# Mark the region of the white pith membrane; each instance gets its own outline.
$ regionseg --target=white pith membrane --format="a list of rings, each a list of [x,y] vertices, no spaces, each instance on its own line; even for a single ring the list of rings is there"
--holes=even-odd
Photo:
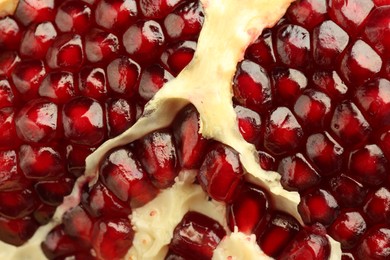
[[[179,111],[191,102],[200,114],[200,132],[206,138],[213,139],[230,146],[238,152],[248,181],[257,184],[269,193],[274,208],[291,214],[303,225],[302,219],[297,210],[300,198],[298,193],[285,190],[280,183],[280,174],[267,171],[260,168],[255,147],[244,140],[239,131],[232,101],[232,79],[236,70],[237,63],[242,60],[246,47],[259,36],[264,28],[272,27],[284,14],[292,0],[247,0],[243,1],[231,0],[201,0],[204,6],[206,19],[199,37],[197,48],[193,60],[177,77],[166,84],[145,107],[144,115],[129,129],[121,135],[107,141],[86,159],[86,173],[77,180],[72,192],[57,209],[53,219],[47,225],[40,227],[32,238],[24,246],[16,247],[0,242],[0,259],[18,260],[23,259],[46,259],[40,246],[49,231],[61,223],[63,214],[80,203],[81,189],[87,182],[91,186],[98,180],[100,163],[111,149],[130,143],[153,131],[169,126]],[[130,217],[135,231],[134,243],[125,259],[164,259],[175,228],[186,213],[191,210],[207,215],[222,224],[228,232],[215,251],[213,259],[272,259],[265,255],[257,244],[254,234],[249,236],[237,231],[231,232],[227,229],[225,204],[208,200],[208,196],[199,185],[193,184],[196,173],[191,171],[181,171],[173,186],[163,191],[153,200],[142,207],[135,209]],[[18,0],[0,0],[0,17],[14,13]],[[330,259],[341,259],[341,248],[339,243],[328,236],[331,247]]]

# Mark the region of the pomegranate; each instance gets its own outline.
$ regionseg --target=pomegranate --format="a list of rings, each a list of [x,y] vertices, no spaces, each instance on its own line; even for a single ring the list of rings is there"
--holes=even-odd
[[[0,9],[0,243],[21,248],[35,238],[41,239],[40,249],[47,259],[123,259],[134,253],[142,258],[171,259],[209,259],[228,252],[229,239],[246,236],[241,243],[257,254],[278,259],[329,259],[337,255],[345,259],[390,259],[390,226],[390,0],[296,0],[286,11],[279,7],[281,19],[261,32],[245,27],[251,20],[248,10],[263,7],[249,4],[233,15],[232,8],[225,11],[238,26],[228,33],[225,27],[209,27],[207,11],[217,7],[214,1],[182,0],[20,0],[17,6]],[[201,37],[213,29],[230,36],[231,43],[242,47],[236,50],[213,43],[230,44],[218,39],[206,43]],[[157,253],[133,252],[153,241],[162,244]],[[206,65],[198,53],[217,59],[206,61],[219,69],[207,71],[198,69]],[[161,205],[162,198],[175,197],[176,205]],[[191,81],[182,81],[190,72],[199,76]],[[150,235],[160,231],[164,241]],[[139,215],[149,224],[138,225]],[[217,67],[227,57],[233,60]],[[215,12],[215,18],[228,18]],[[217,87],[206,85],[218,81]]]

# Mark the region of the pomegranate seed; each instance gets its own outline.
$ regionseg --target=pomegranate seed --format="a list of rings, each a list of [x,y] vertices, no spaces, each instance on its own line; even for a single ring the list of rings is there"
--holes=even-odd
[[[176,227],[173,233],[173,237],[170,246],[169,246],[172,251],[186,259],[211,259],[214,250],[226,234],[226,232],[220,224],[214,220],[206,216],[196,212],[190,211],[185,215],[180,223]]]
[[[16,10],[15,15],[19,22],[26,26],[32,23],[37,23],[47,21],[53,21],[55,13],[53,9],[54,7],[54,0],[20,0]]]
[[[366,222],[363,217],[359,212],[355,211],[348,210],[340,213],[333,223],[329,228],[329,232],[332,237],[341,243],[342,249],[350,249],[354,247],[365,232],[367,228]]]
[[[45,66],[42,61],[36,60],[28,60],[30,61],[25,61],[17,63],[13,69],[12,78],[16,88],[22,95],[22,99],[28,100],[33,98],[38,97],[38,91],[40,84],[46,75],[46,71]]]
[[[124,99],[118,99],[109,99],[106,104],[106,110],[109,135],[110,137],[114,137],[122,133],[132,126],[135,122],[137,117],[137,108],[135,104]]]
[[[390,4],[389,0],[374,0],[372,1],[376,4],[375,5],[379,7],[379,6],[390,5]]]
[[[142,72],[142,76],[141,77],[138,91],[140,96],[145,100],[148,101],[153,98],[153,97],[157,92],[160,89],[164,86],[164,84],[173,79],[173,76],[166,70],[159,65],[151,65],[153,66],[147,68]]]
[[[64,214],[62,219],[65,233],[71,236],[78,238],[80,240],[90,241],[92,232],[92,228],[94,224],[92,219],[83,208],[82,206],[77,206],[71,209]]]
[[[140,75],[140,66],[129,58],[124,56],[114,60],[108,65],[107,69],[107,73],[109,85],[113,91],[123,96],[130,97],[134,96],[136,92],[138,87],[137,83]]]
[[[390,48],[388,47],[390,43],[390,37],[388,36],[390,31],[389,29],[390,21],[390,6],[382,6],[384,7],[377,8],[371,13],[368,19],[364,29],[364,33],[363,33],[367,40],[376,50],[378,52],[385,55],[386,57],[390,57]],[[388,2],[387,5],[390,5]]]
[[[64,134],[67,139],[76,144],[91,146],[101,143],[105,136],[104,120],[103,109],[100,104],[96,101],[90,98],[84,97],[78,97],[65,104],[63,108],[62,117],[62,122],[64,129]]]
[[[22,218],[27,216],[34,211],[37,206],[38,201],[36,196],[31,189],[25,189],[21,191],[14,191],[0,192],[0,215],[3,216],[14,219]]]
[[[81,1],[69,0],[71,1],[66,1],[61,4],[58,8],[57,13],[55,17],[55,22],[58,28],[63,32],[73,32],[78,34],[82,34],[88,30],[90,26],[91,21],[91,9],[88,4]]]
[[[386,130],[380,135],[380,145],[383,151],[388,159],[389,161],[390,159],[390,129]]]
[[[344,174],[340,174],[342,175],[332,178],[329,182],[330,188],[333,194],[336,198],[339,203],[342,207],[356,207],[360,206],[363,202],[367,193],[367,189],[360,183],[349,176]]]
[[[277,257],[290,242],[298,232],[300,230],[300,226],[297,220],[288,215],[279,212],[275,212],[271,219],[268,223],[260,237],[259,236],[258,242],[262,250],[268,255],[272,257]]]
[[[68,171],[77,177],[82,175],[84,173],[85,167],[85,160],[95,149],[93,148],[79,145],[69,144],[66,149],[67,167]]]
[[[165,260],[185,260],[185,258],[181,256],[176,254],[170,250],[169,250],[166,256]]]
[[[122,218],[114,219],[111,218],[107,219],[103,219],[95,223],[93,231],[93,246],[99,259],[123,259],[126,254],[132,245],[133,241],[134,232],[132,229],[131,224],[128,218]]]
[[[238,65],[236,74],[233,80],[233,89],[235,98],[238,103],[255,111],[264,111],[268,109],[270,104],[272,101],[272,94],[271,89],[270,80],[266,71],[261,67],[255,63],[249,60],[245,60]]]
[[[372,223],[377,223],[390,222],[390,192],[388,188],[386,187],[381,187],[373,193],[367,196],[367,201],[364,206],[364,212],[368,217],[369,221]]]
[[[57,38],[49,49],[46,55],[46,61],[49,67],[53,69],[57,69],[60,68],[64,69],[75,70],[79,69],[84,62],[84,49],[82,41],[80,36],[75,34],[63,34]]]
[[[388,250],[390,246],[390,229],[387,227],[374,226],[365,235],[357,249],[356,259],[360,260],[367,259],[388,259],[390,256],[390,250]]]
[[[20,62],[20,59],[17,53],[16,52],[8,51],[2,51],[4,52],[0,53],[0,76],[4,76],[11,77],[11,73],[13,70],[16,64]]]
[[[154,198],[158,193],[157,189],[153,186],[141,165],[140,162],[135,159],[133,152],[128,149],[123,148],[110,153],[108,156],[103,162],[101,167],[100,174],[102,181],[112,193],[113,193],[121,200],[129,203],[132,208],[142,206]]]
[[[180,42],[169,47],[163,52],[161,56],[161,60],[164,65],[169,72],[176,76],[187,66],[192,59],[196,48],[196,43],[192,41],[183,41],[185,42]]]
[[[322,22],[326,19],[327,9],[327,0],[303,0],[299,1],[293,3],[287,11],[287,15],[289,19],[300,25],[307,27],[309,29],[311,29]]]
[[[269,202],[267,196],[264,191],[257,187],[253,185],[247,184],[241,189],[239,191],[236,197],[233,201],[232,204],[228,205],[227,211],[228,217],[227,217],[229,226],[231,230],[234,230],[234,227],[238,227],[239,231],[244,233],[249,234],[255,233],[263,229],[265,224],[268,219]]]
[[[239,129],[241,134],[247,142],[257,145],[259,143],[262,129],[261,126],[261,120],[260,115],[256,112],[244,107],[238,105],[234,108],[237,115]]]
[[[279,155],[287,153],[292,151],[299,146],[304,134],[302,129],[297,120],[290,110],[286,107],[279,107],[271,113],[269,118],[266,121],[265,131],[264,138],[264,145],[272,154]]]
[[[135,0],[100,0],[96,6],[95,15],[95,19],[97,24],[105,28],[113,31],[122,30],[132,24],[133,24],[136,19],[138,14],[137,5]]]
[[[54,215],[56,208],[57,207],[47,205],[47,204],[42,203],[34,212],[33,215],[34,218],[39,224],[44,225],[50,222]]]
[[[58,104],[58,103],[62,104],[68,102],[71,98],[75,96],[75,87],[73,74],[69,72],[63,71],[59,71],[57,72],[52,72],[48,74],[42,82],[40,86],[38,91],[40,96],[50,98],[50,100]]]
[[[0,145],[4,148],[16,148],[20,143],[18,139],[19,138],[14,138],[18,135],[16,134],[15,119],[15,114],[11,106],[6,108],[1,108],[0,111]]]
[[[231,202],[234,197],[236,192],[241,185],[243,178],[244,172],[240,162],[238,153],[229,147],[221,144],[216,144],[205,156],[203,163],[200,167],[197,178],[204,191],[205,190],[215,200],[227,202],[227,203]]]
[[[74,183],[73,179],[67,178],[63,178],[56,180],[42,181],[38,182],[34,185],[36,193],[37,193],[41,201],[47,204],[52,206],[56,206],[60,205],[63,201],[63,198],[68,195],[69,195],[73,188]]]
[[[127,53],[129,53],[131,57],[139,62],[145,63],[150,60],[154,60],[161,53],[162,47],[165,42],[165,37],[161,26],[158,22],[151,20],[147,21],[141,21],[129,27],[126,31],[123,36],[123,43],[126,49]]]
[[[263,151],[258,151],[259,158],[259,162],[262,169],[269,171],[275,171],[276,169],[276,162],[275,158],[271,155]]]
[[[21,41],[20,50],[20,54],[36,59],[40,59],[44,58],[49,47],[50,47],[57,36],[56,30],[51,22],[46,22],[37,24],[30,26],[28,30],[25,33]]]
[[[27,178],[34,179],[40,179],[57,178],[65,173],[62,156],[60,153],[55,147],[45,146],[37,146],[21,145],[19,153],[19,166]]]
[[[313,187],[318,184],[321,180],[320,176],[317,172],[310,164],[302,154],[299,153],[295,155],[287,157],[280,161],[277,171],[282,175],[281,183],[284,188],[291,191],[302,191],[309,188]]]
[[[272,31],[269,29],[265,29],[260,37],[254,42],[250,45],[248,47],[246,51],[246,57],[262,66],[272,65],[275,61],[275,59],[272,42]]]
[[[78,81],[79,90],[82,95],[96,99],[101,100],[106,97],[107,93],[107,84],[106,75],[105,71],[101,68],[91,67],[83,67],[79,73],[79,83]]]
[[[23,31],[22,30],[18,23],[12,18],[8,16],[7,17],[1,18],[0,21],[0,46],[2,49],[15,50],[19,48],[19,46]]]
[[[305,223],[309,224],[313,223],[318,222],[322,224],[327,225],[331,224],[337,216],[339,212],[339,206],[337,202],[333,196],[329,192],[325,190],[320,188],[320,189],[310,191],[305,194],[301,197],[301,201],[298,206],[298,210],[302,217]]]
[[[155,19],[162,18],[166,16],[173,11],[176,6],[180,3],[186,1],[184,0],[141,0],[139,1],[140,7],[142,12],[145,17]]]
[[[306,88],[307,84],[307,79],[305,75],[301,72],[299,70],[291,69],[280,68],[276,68],[272,74],[275,91],[276,92],[275,97],[281,104],[289,104],[294,103],[300,94],[302,89]]]
[[[342,80],[336,71],[318,71],[313,74],[312,80],[315,87],[320,90],[325,92],[332,100],[337,100],[342,99],[347,92],[348,88]]]
[[[9,150],[7,151],[0,151],[0,191],[24,190],[30,183],[26,180],[24,175],[18,168],[18,154],[13,150]]]
[[[98,62],[104,62],[109,61],[113,57],[119,52],[119,42],[117,36],[111,33],[98,29],[91,29],[87,34],[85,38],[85,48],[86,56],[89,61],[93,63]]]
[[[33,236],[38,227],[37,223],[30,217],[26,217],[17,219],[11,219],[0,216],[0,240],[12,245],[16,246],[20,246]]]

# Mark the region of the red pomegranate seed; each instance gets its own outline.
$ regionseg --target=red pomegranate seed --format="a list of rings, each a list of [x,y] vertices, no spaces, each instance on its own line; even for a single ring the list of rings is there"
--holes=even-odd
[[[82,175],[84,173],[85,167],[85,159],[96,149],[90,147],[79,145],[71,144],[66,147],[66,156],[67,168],[70,173],[77,177]]]
[[[261,67],[255,63],[249,60],[245,60],[238,65],[236,74],[233,80],[233,89],[235,98],[239,104],[244,106],[255,111],[266,111],[269,107],[272,101],[272,94],[270,80],[268,75],[266,71]]]
[[[185,258],[181,256],[174,253],[173,251],[169,250],[166,256],[165,260],[186,260]]]
[[[103,162],[101,167],[100,174],[102,181],[112,193],[113,193],[121,200],[129,203],[132,208],[136,208],[145,204],[151,200],[157,195],[158,191],[152,184],[148,176],[142,167],[139,161],[136,160],[133,152],[128,149],[123,148],[110,153],[108,156]]]
[[[324,176],[331,175],[340,171],[342,166],[344,149],[333,139],[329,133],[326,132],[314,134],[308,137],[306,144],[306,152],[308,157],[319,170],[319,173]]]
[[[11,219],[0,216],[0,240],[12,245],[16,246],[20,246],[33,236],[39,225],[30,217],[26,217],[17,219]]]
[[[258,187],[250,184],[246,184],[243,188],[239,190],[237,195],[231,204],[228,205],[227,210],[228,214],[227,218],[230,229],[234,231],[234,227],[238,227],[238,231],[248,234],[256,233],[263,229],[269,217],[269,204],[267,196],[265,192]]]
[[[326,19],[327,9],[327,0],[303,0],[299,1],[293,3],[287,11],[287,15],[289,19],[300,25],[307,27],[309,29],[311,29],[322,22]]]
[[[63,34],[57,38],[49,49],[46,55],[46,61],[48,66],[53,69],[60,69],[78,70],[84,62],[84,49],[82,40],[80,36],[76,34]]]
[[[323,129],[326,124],[330,119],[331,107],[331,99],[325,94],[321,92],[312,89],[308,89],[301,94],[296,101],[294,107],[294,112],[297,117],[301,121],[303,125],[311,130],[319,129]]]
[[[349,37],[347,33],[331,20],[329,20],[324,22],[313,30],[313,53],[314,59],[317,64],[324,66],[330,66],[336,62],[338,57],[344,50],[346,48],[349,41]]]
[[[366,145],[365,147],[358,150],[353,151],[350,156],[349,161],[349,169],[352,175],[358,180],[364,184],[373,185],[378,185],[382,183],[385,179],[388,171],[387,166],[388,162],[380,148],[376,145]]]
[[[350,83],[359,85],[363,83],[368,79],[373,77],[381,70],[382,64],[382,59],[368,44],[361,40],[357,40],[352,46],[351,44],[344,53],[340,65],[340,71],[342,76]]]
[[[169,37],[173,39],[190,40],[196,40],[199,34],[203,24],[204,20],[204,13],[202,5],[197,1],[195,2],[190,2],[177,8],[164,19],[164,26],[167,33]]]
[[[227,202],[227,203],[231,202],[234,197],[236,192],[242,184],[244,172],[240,162],[238,153],[231,148],[222,144],[218,143],[206,154],[203,162],[200,167],[197,179],[204,190],[215,200]]]
[[[0,19],[0,47],[5,49],[12,50],[17,50],[19,47],[20,42],[23,32],[21,28],[17,22],[12,18],[8,16],[5,17]]]
[[[106,75],[105,71],[101,68],[91,67],[83,67],[79,73],[79,80],[78,84],[79,90],[82,95],[96,99],[101,100],[106,97],[107,93],[107,84]]]
[[[339,212],[339,206],[335,198],[326,190],[320,188],[308,192],[301,197],[301,201],[298,206],[298,210],[302,217],[305,223],[310,224],[318,222],[324,225],[328,225],[332,223],[337,216]]]
[[[368,219],[370,223],[377,223],[390,222],[390,193],[389,188],[385,187],[381,187],[373,193],[367,196],[367,200],[364,206],[364,212],[368,217]]]
[[[42,82],[40,86],[38,91],[40,96],[47,97],[52,101],[58,104],[62,104],[65,103],[75,96],[76,92],[75,91],[75,84],[73,74],[69,72],[63,71],[58,71],[56,72],[52,72],[48,74]]]
[[[139,3],[142,13],[146,18],[150,18],[155,19],[162,18],[166,16],[173,11],[176,6],[182,2],[187,1],[185,0],[140,0]]]
[[[35,190],[39,197],[41,201],[49,205],[53,206],[57,206],[61,204],[65,196],[69,195],[73,188],[74,180],[70,178],[61,178],[56,180],[42,181],[37,182],[34,186]]]
[[[261,120],[260,115],[256,112],[247,108],[237,105],[234,109],[237,115],[238,122],[238,126],[241,134],[247,142],[251,143],[257,146],[260,140],[262,127],[261,126]]]
[[[35,210],[37,206],[38,201],[36,196],[32,190],[28,189],[25,189],[21,191],[14,191],[0,192],[0,215],[6,217],[13,219],[22,218],[27,216]]]
[[[58,8],[57,13],[55,17],[55,22],[58,28],[63,32],[73,32],[78,34],[82,34],[88,30],[90,26],[91,22],[91,14],[92,12],[90,6],[82,1],[70,0],[62,3]]]
[[[109,217],[125,217],[131,214],[131,208],[122,201],[120,200],[101,183],[99,181],[92,189],[87,191],[83,192],[82,199],[82,204],[91,216],[96,217],[102,217],[100,216]]]
[[[374,0],[372,1],[376,4],[375,5],[379,7],[380,6],[390,5],[390,1],[388,0]]]
[[[313,74],[312,80],[315,87],[321,91],[325,92],[332,100],[337,100],[342,99],[347,92],[348,91],[348,87],[347,86],[340,77],[336,71],[318,71]]]
[[[296,219],[295,219],[289,215],[279,212],[275,212],[271,219],[268,223],[263,232],[258,238],[258,242],[262,250],[268,255],[272,257],[278,257],[283,250],[292,240],[298,232],[300,230],[300,226]]]
[[[2,51],[4,52],[0,53],[0,76],[4,76],[12,78],[11,73],[13,70],[16,64],[20,62],[20,59],[17,52],[7,51]]]
[[[132,126],[135,122],[137,117],[137,106],[132,102],[130,102],[125,99],[118,99],[114,98],[112,99],[108,99],[106,105],[107,125],[110,137],[114,137],[122,133]]]
[[[350,249],[354,247],[365,232],[367,228],[366,222],[363,217],[359,212],[351,210],[347,210],[340,213],[333,223],[329,228],[329,234],[335,239],[341,243],[342,249]]]
[[[174,133],[176,144],[177,149],[178,147],[178,156],[180,163],[181,167],[187,169],[194,169],[199,167],[204,156],[205,155],[208,142],[199,132],[200,127],[199,122],[199,114],[196,109],[192,106],[187,106],[177,117],[174,123]]]
[[[313,187],[321,182],[321,178],[317,171],[311,165],[302,154],[298,153],[298,154],[291,156],[285,158],[280,161],[277,171],[282,176],[281,181],[282,186],[286,189],[292,191],[302,191],[309,188]]]
[[[290,110],[286,107],[279,107],[272,112],[271,111],[270,117],[266,121],[265,128],[264,141],[264,145],[272,154],[279,155],[287,153],[292,151],[299,146],[304,134],[302,128],[295,117]]]
[[[176,149],[174,145],[173,135],[168,131],[158,131],[152,133],[141,139],[138,145],[137,153],[143,166],[146,171],[150,176],[153,183],[157,188],[163,189],[168,187],[172,185],[179,171],[177,168],[177,160]]]
[[[0,151],[0,191],[23,190],[31,184],[25,177],[18,167],[18,154],[13,150],[9,150],[5,151]]]
[[[187,66],[192,59],[196,48],[196,42],[190,41],[183,41],[185,42],[180,42],[173,45],[169,47],[163,52],[161,56],[161,60],[163,64],[169,72],[176,76]]]
[[[113,91],[119,94],[123,97],[130,97],[134,96],[137,91],[137,87],[138,87],[137,83],[140,75],[140,70],[141,70],[140,66],[131,59],[127,57],[123,56],[114,60],[108,65],[107,70],[107,74],[109,85]]]
[[[173,79],[173,76],[166,70],[159,65],[152,65],[152,66],[145,69],[142,73],[141,79],[140,80],[139,87],[138,91],[140,96],[146,101],[148,101],[153,98],[153,97],[157,92],[160,89],[164,86],[164,84]]]
[[[304,28],[300,26],[296,25],[287,24],[280,27],[277,32],[276,39],[276,49],[279,59],[285,64],[292,67],[297,68],[303,67],[308,62],[310,53],[310,35],[308,31]]]
[[[330,189],[340,205],[343,207],[356,207],[360,206],[363,202],[367,193],[367,189],[360,183],[349,176],[345,175],[346,174],[341,174],[341,175],[333,178],[329,181]]]
[[[103,109],[100,104],[96,101],[90,98],[84,97],[78,97],[65,104],[63,108],[62,117],[62,124],[64,128],[64,134],[67,139],[76,144],[91,146],[101,143],[105,136],[104,118]]]
[[[15,15],[19,22],[26,26],[32,23],[37,23],[47,21],[51,21],[54,19],[55,11],[53,10],[54,6],[54,0],[20,0],[16,10]]]
[[[360,244],[357,248],[356,259],[360,260],[367,259],[380,259],[382,260],[389,259],[390,255],[390,228],[386,227],[376,226],[370,229],[365,235]]]
[[[1,108],[0,111],[0,144],[2,148],[15,148],[20,144],[20,140],[17,138],[15,123],[15,114],[12,108],[13,107],[7,107],[5,108]]]
[[[40,84],[46,75],[46,71],[45,66],[42,61],[36,60],[29,60],[27,61],[25,60],[16,64],[13,70],[12,75],[12,79],[14,83],[16,88],[22,96],[23,99],[28,100],[33,98],[38,97],[38,91]]]
[[[385,6],[375,9],[370,15],[368,19],[364,29],[364,33],[363,33],[367,40],[376,50],[378,52],[385,55],[386,57],[390,57],[390,38],[389,34],[390,30],[389,27],[390,23],[390,3],[385,3],[389,6]]]
[[[98,29],[94,28],[88,32],[85,38],[85,53],[87,58],[91,63],[100,62],[107,62],[119,52],[119,42],[117,36],[111,33]]]
[[[302,89],[307,88],[307,79],[305,75],[301,71],[293,69],[280,68],[276,68],[272,73],[274,87],[275,89],[275,98],[279,103],[284,104],[289,104],[294,103],[300,94]]]
[[[47,205],[47,204],[42,203],[34,212],[33,215],[34,218],[39,224],[44,225],[50,222],[55,213],[56,207]]]
[[[94,223],[93,219],[90,217],[82,206],[77,206],[64,213],[62,220],[65,233],[80,240],[90,241],[92,236],[92,230]]]
[[[95,19],[97,24],[103,27],[112,31],[123,30],[130,25],[134,23],[136,19],[138,14],[137,5],[135,0],[100,0],[96,6],[95,15]]]
[[[268,66],[272,64],[276,61],[275,59],[272,41],[272,31],[269,29],[265,29],[262,34],[255,42],[248,46],[248,47],[246,51],[246,57],[262,66]]]
[[[220,224],[214,220],[206,216],[196,212],[190,211],[185,215],[180,223],[176,227],[173,233],[173,237],[170,246],[169,246],[172,251],[186,259],[211,259],[214,250],[226,234],[226,232]]]
[[[129,27],[126,31],[123,36],[123,44],[127,52],[131,57],[139,62],[146,63],[151,60],[155,60],[158,55],[160,55],[163,46],[165,42],[165,36],[160,24],[158,22],[151,20],[146,21],[140,21],[133,25]]]
[[[380,136],[379,141],[380,141],[379,145],[380,145],[383,151],[384,152],[388,159],[390,159],[390,129],[384,131],[383,132]]]
[[[61,176],[65,173],[63,158],[61,154],[56,147],[44,146],[39,146],[21,145],[19,153],[19,166],[27,178],[32,179],[40,179],[57,178]]]
[[[56,30],[51,22],[46,22],[37,24],[30,26],[28,30],[25,33],[21,41],[20,50],[21,55],[37,59],[43,59],[46,55],[48,48],[50,47],[57,36]]]
[[[353,147],[359,146],[366,141],[371,131],[371,127],[363,116],[359,109],[357,108],[355,104],[349,101],[344,101],[337,106],[334,112],[331,122],[331,129],[335,135],[339,138],[340,142],[346,146]]]
[[[271,155],[263,151],[258,151],[259,158],[259,162],[262,169],[269,171],[276,171],[276,162],[275,158]]]
[[[112,218],[104,219],[104,218],[99,221],[95,223],[93,231],[93,239],[92,244],[98,258],[99,259],[123,259],[126,254],[132,245],[133,241],[134,232],[131,226],[130,220],[127,218]]]

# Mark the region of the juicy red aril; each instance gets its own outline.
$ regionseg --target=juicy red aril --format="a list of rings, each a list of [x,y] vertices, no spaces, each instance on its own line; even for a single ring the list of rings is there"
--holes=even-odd
[[[91,63],[108,61],[113,57],[119,52],[119,43],[118,39],[114,34],[106,32],[102,30],[98,29],[93,29],[87,33],[85,40],[85,51],[86,57]]]
[[[288,10],[287,15],[289,19],[297,23],[310,29],[314,28],[315,26],[319,24],[326,19],[327,7],[327,0],[302,0],[294,2]]]
[[[180,42],[168,48],[163,52],[161,56],[161,60],[164,66],[175,76],[181,72],[187,64],[192,60],[196,47],[196,43],[192,41],[183,41],[185,42]]]
[[[388,227],[374,226],[368,231],[361,241],[357,248],[356,259],[360,260],[367,259],[388,259],[390,256],[390,249],[389,251],[390,243],[390,228]]]
[[[34,187],[41,201],[49,205],[56,206],[60,205],[63,201],[63,198],[67,195],[69,195],[72,190],[74,182],[72,179],[68,178],[62,178],[64,179],[55,180],[41,181],[36,183]]]
[[[37,207],[33,214],[34,219],[39,223],[39,224],[44,225],[50,222],[55,213],[56,208],[55,206],[51,206],[43,203],[41,205]]]
[[[289,104],[295,102],[299,95],[301,90],[307,87],[307,79],[305,75],[300,71],[295,69],[275,68],[272,73],[273,83],[275,91],[275,98],[281,103]]]
[[[91,15],[92,11],[88,4],[82,1],[69,0],[71,1],[66,1],[61,4],[58,9],[55,18],[55,22],[58,28],[63,32],[72,32],[76,33],[81,34],[85,32],[89,29],[91,21]]]
[[[206,154],[203,162],[199,170],[197,177],[198,180],[203,189],[214,199],[220,201],[228,202],[232,201],[236,191],[240,186],[243,180],[243,176],[244,174],[243,169],[240,163],[239,156],[232,148],[221,144],[217,144]]]
[[[19,143],[19,141],[14,139],[16,135],[15,118],[15,114],[12,108],[10,107],[6,107],[8,108],[1,108],[0,111],[0,145],[5,148],[9,148],[16,147]]]
[[[367,189],[360,183],[351,177],[344,174],[333,178],[329,181],[329,185],[333,195],[334,195],[339,203],[343,207],[357,207],[362,204],[364,200],[367,193]]]
[[[241,106],[236,105],[234,109],[237,115],[238,125],[240,132],[246,141],[255,145],[259,143],[262,129],[261,126],[261,119],[258,113],[256,112]]]
[[[3,216],[14,219],[22,218],[28,215],[34,211],[37,205],[37,198],[33,191],[28,189],[24,189],[23,191],[16,191],[0,192],[0,215]]]
[[[105,71],[101,68],[91,67],[84,67],[79,73],[79,80],[78,84],[79,90],[83,95],[99,100],[103,99],[106,95],[108,91],[107,90],[107,82],[106,75]]]
[[[265,225],[268,217],[268,211],[269,205],[268,199],[266,193],[259,188],[253,185],[247,184],[239,191],[232,204],[228,205],[227,214],[228,223],[231,230],[234,230],[234,227],[238,227],[238,231],[248,234],[256,233],[260,229]]]
[[[390,39],[389,35],[390,29],[389,30],[390,20],[390,6],[382,6],[384,7],[377,8],[371,13],[367,21],[364,31],[364,35],[368,41],[379,53],[384,54],[385,58],[390,56]],[[387,2],[386,5],[390,5]]]
[[[30,184],[28,180],[26,180],[24,175],[18,167],[18,155],[16,151],[12,150],[8,150],[6,151],[0,151],[0,191],[17,190],[22,190]]]
[[[11,49],[16,49],[19,47],[21,36],[22,38],[22,30],[17,22],[12,18],[8,16],[7,17],[1,18],[0,21],[0,47],[13,50]]]
[[[173,233],[173,237],[170,245],[170,249],[177,254],[185,258],[204,259],[211,259],[214,250],[226,234],[226,232],[218,222],[206,216],[199,213],[190,211],[185,215],[180,223],[176,227]]]
[[[272,32],[268,29],[264,29],[262,37],[260,37],[247,48],[246,53],[246,57],[249,59],[254,61],[260,65],[265,65],[263,66],[269,65],[275,62],[275,57],[273,52],[272,37]]]
[[[29,28],[25,33],[21,41],[20,52],[23,56],[32,57],[30,58],[40,59],[44,58],[48,49],[51,45],[56,37],[57,37],[57,33],[55,28],[51,22],[43,22],[45,23],[37,24]]]
[[[140,75],[140,69],[139,65],[129,58],[124,56],[114,60],[108,65],[107,70],[107,74],[109,85],[114,92],[126,97],[132,97],[136,92],[137,86],[137,82]]]
[[[96,149],[86,146],[71,144],[66,147],[66,151],[67,167],[68,171],[77,177],[83,174],[85,169],[85,162],[86,158]]]
[[[63,68],[64,69],[76,70],[80,68],[80,67],[84,62],[85,57],[83,44],[82,40],[80,36],[75,34],[64,34],[56,38],[56,39],[49,49],[46,56],[46,61],[49,67],[53,69]]]
[[[142,12],[145,17],[149,18],[156,19],[164,17],[174,10],[174,9],[180,2],[180,0],[171,0],[173,1],[165,0],[140,0],[139,4]]]
[[[19,55],[15,52],[10,51],[7,51],[0,53],[0,76],[3,76],[12,77],[11,73],[16,65],[17,64],[19,63],[21,59],[20,59]]]
[[[95,20],[97,24],[107,29],[114,31],[118,30],[122,30],[133,23],[135,21],[138,14],[137,5],[135,0],[102,0],[97,3],[95,14]]]
[[[24,61],[17,64],[13,70],[12,79],[14,83],[16,88],[25,100],[33,98],[38,96],[38,91],[40,84],[46,75],[46,71],[45,66],[43,62],[38,60],[27,60],[29,61]]]
[[[55,13],[53,9],[54,5],[54,0],[21,0],[18,5],[16,10],[15,15],[19,22],[26,26],[32,23],[36,23],[40,22],[53,20]]]
[[[0,216],[0,228],[1,230],[0,235],[0,239],[6,243],[17,246],[24,244],[27,240],[31,238],[37,229],[38,225],[32,218],[28,217],[21,218],[17,219],[11,219],[4,217]]]
[[[48,74],[42,82],[39,88],[39,95],[43,97],[48,97],[50,100],[59,104],[65,103],[75,96],[75,84],[73,74],[69,72],[63,71],[65,72],[52,72]]]
[[[261,168],[268,171],[274,171],[276,170],[275,159],[273,156],[267,153],[262,151],[258,151],[259,161]]]
[[[385,187],[384,187],[379,188],[379,189],[367,196],[367,200],[364,206],[364,212],[367,216],[370,223],[378,223],[385,222],[390,223],[390,193],[389,188]]]
[[[125,99],[118,99],[108,99],[106,103],[106,108],[107,124],[109,135],[110,137],[114,137],[122,133],[132,126],[135,122],[138,115],[138,110],[135,104],[130,102]]]
[[[166,70],[159,65],[152,65],[152,66],[145,69],[142,73],[141,77],[138,91],[140,96],[146,101],[148,101],[153,98],[153,97],[157,91],[163,87],[163,85],[173,78],[173,76]]]
[[[78,238],[79,240],[82,239],[86,241],[90,241],[93,224],[94,224],[92,218],[90,217],[82,206],[77,206],[71,209],[64,214],[62,219],[64,227],[64,231],[69,235]]]
[[[316,88],[326,93],[331,99],[335,99],[336,100],[340,99],[347,93],[348,89],[347,85],[345,84],[336,71],[318,71],[313,74],[312,78],[312,82],[315,88]]]

